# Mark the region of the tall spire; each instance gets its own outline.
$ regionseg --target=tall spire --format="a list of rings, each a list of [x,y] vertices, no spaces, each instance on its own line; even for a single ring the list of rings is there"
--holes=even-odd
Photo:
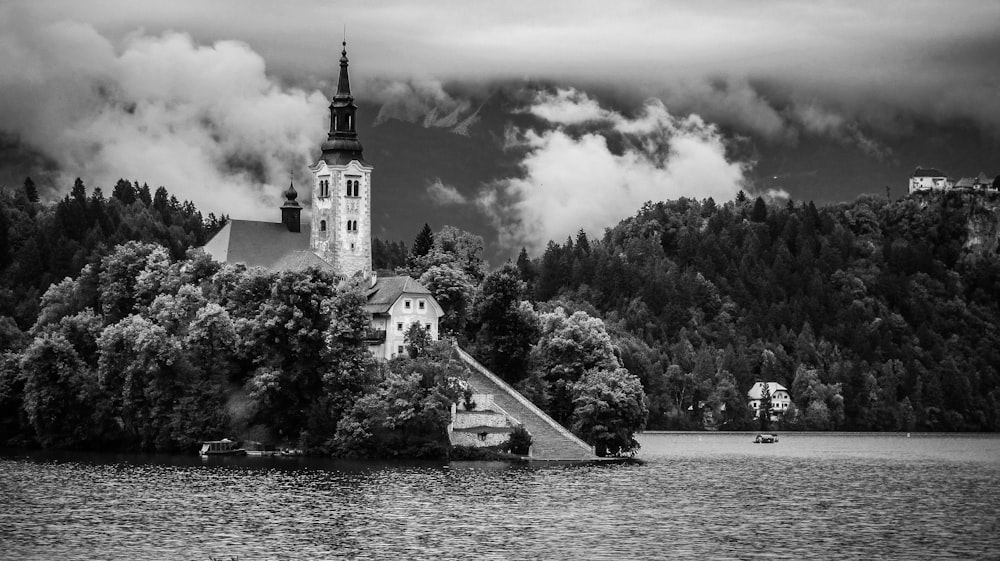
[[[356,126],[356,117],[357,107],[351,94],[346,47],[346,28],[345,39],[342,44],[342,50],[340,60],[340,71],[337,90],[330,103],[330,127],[328,138],[322,145],[322,157],[329,164],[345,164],[353,160],[363,161],[362,146],[357,137]]]
[[[340,61],[340,72],[337,91],[334,99],[343,97],[350,100],[353,100],[350,90],[350,83],[348,71],[348,60],[346,50],[346,38],[342,44],[342,49]]]

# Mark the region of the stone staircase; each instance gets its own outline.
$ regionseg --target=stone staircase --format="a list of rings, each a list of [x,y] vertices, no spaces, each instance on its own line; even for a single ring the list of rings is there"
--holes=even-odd
[[[468,381],[477,393],[492,394],[495,404],[504,412],[522,424],[532,437],[532,444],[529,456],[531,460],[557,461],[590,460],[596,459],[593,448],[567,430],[501,379],[487,369],[462,349],[456,346],[455,348],[460,358],[470,366],[471,374]]]

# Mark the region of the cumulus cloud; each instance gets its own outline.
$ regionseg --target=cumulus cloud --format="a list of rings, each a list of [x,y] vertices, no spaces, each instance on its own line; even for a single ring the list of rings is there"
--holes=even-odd
[[[646,201],[671,199],[683,196],[729,200],[742,188],[744,167],[741,163],[727,160],[722,138],[716,129],[695,115],[684,118],[673,117],[660,100],[650,100],[634,118],[601,107],[588,96],[575,89],[540,93],[532,105],[524,110],[543,119],[547,125],[543,130],[515,131],[517,146],[526,152],[520,164],[521,176],[500,179],[481,193],[476,202],[499,230],[499,241],[505,248],[514,249],[524,246],[537,253],[550,240],[561,240],[576,233],[580,228],[595,234],[631,215]],[[624,148],[618,152],[609,147],[608,136],[620,139]]]
[[[115,44],[88,24],[69,21],[39,23],[10,12],[0,25],[0,53],[5,62],[0,68],[0,122],[5,130],[58,164],[68,187],[78,175],[90,186],[108,189],[119,177],[134,178],[154,186],[162,185],[179,198],[192,200],[201,210],[248,218],[274,219],[280,191],[287,184],[291,170],[302,170],[323,137],[325,102],[322,93],[283,88],[266,75],[264,59],[243,42],[219,41],[211,45],[197,45],[189,35],[169,32],[154,36],[134,32]]]
[[[457,187],[443,183],[440,178],[434,178],[436,179],[427,186],[427,193],[432,202],[438,206],[459,205],[466,204],[468,201],[466,197],[458,191]]]

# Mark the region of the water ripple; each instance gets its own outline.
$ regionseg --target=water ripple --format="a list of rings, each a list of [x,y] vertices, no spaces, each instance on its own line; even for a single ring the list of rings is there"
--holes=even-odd
[[[1000,439],[991,436],[957,443],[947,437],[920,440],[931,451],[893,437],[791,437],[774,446],[752,446],[745,435],[642,435],[644,464],[532,467],[492,463],[416,464],[349,463],[313,460],[271,461],[255,459],[209,461],[184,458],[66,454],[0,455],[0,559],[206,560],[213,558],[249,560],[334,559],[710,559],[999,559]]]

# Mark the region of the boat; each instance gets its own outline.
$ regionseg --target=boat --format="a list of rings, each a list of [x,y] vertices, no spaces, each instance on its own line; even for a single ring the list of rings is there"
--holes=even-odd
[[[227,455],[236,456],[244,456],[248,452],[240,447],[238,442],[226,438],[216,441],[204,441],[199,452],[201,456]]]
[[[775,434],[757,434],[755,438],[754,443],[778,443],[778,436]]]

